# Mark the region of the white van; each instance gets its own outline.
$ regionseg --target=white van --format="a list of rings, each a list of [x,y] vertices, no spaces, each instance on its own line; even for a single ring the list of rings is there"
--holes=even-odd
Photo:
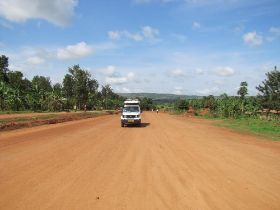
[[[124,101],[124,106],[122,110],[121,121],[121,127],[123,127],[126,125],[130,124],[134,125],[141,126],[141,114],[140,105],[140,101],[138,100],[126,99],[128,100]]]

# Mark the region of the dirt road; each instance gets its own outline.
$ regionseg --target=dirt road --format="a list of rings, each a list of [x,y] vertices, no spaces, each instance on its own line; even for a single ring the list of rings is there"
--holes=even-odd
[[[266,141],[252,136],[235,133],[225,129],[211,126],[203,120],[153,113],[143,113],[144,125],[140,128],[135,127],[121,128],[117,115],[37,127],[0,133],[0,209],[37,209],[77,209],[132,210],[199,209],[250,209],[255,210],[280,209],[280,146],[279,142]]]
[[[22,118],[27,117],[25,118],[32,117],[46,116],[49,115],[66,115],[71,113],[69,112],[47,112],[43,113],[26,113],[10,114],[2,114],[0,115],[0,119],[18,118]]]

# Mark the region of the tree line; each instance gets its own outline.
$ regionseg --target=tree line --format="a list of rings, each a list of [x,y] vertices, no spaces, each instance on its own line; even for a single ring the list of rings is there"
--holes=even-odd
[[[75,109],[80,110],[86,105],[88,109],[94,110],[97,109],[115,109],[121,107],[125,98],[113,92],[112,88],[108,85],[100,86],[97,80],[93,78],[91,74],[86,70],[82,69],[78,64],[68,68],[68,72],[64,77],[62,83],[58,83],[52,84],[49,77],[36,75],[30,80],[24,77],[23,73],[19,71],[11,71],[9,68],[9,58],[3,54],[0,58],[0,107],[1,111],[21,111],[25,110],[40,111],[58,111]],[[248,84],[246,81],[242,82],[236,96],[230,96],[223,94],[217,97],[212,95],[206,96],[202,98],[190,99],[183,100],[179,98],[173,105],[176,110],[185,111],[191,108],[195,110],[199,110],[205,108],[209,109],[212,114],[221,117],[236,117],[247,114],[254,115],[261,110],[273,110],[279,113],[280,109],[280,72],[276,68],[266,74],[266,79],[259,85],[255,88],[260,92],[257,96],[248,96]],[[141,98],[141,106],[142,110],[151,110],[157,108],[151,98]]]
[[[237,92],[237,96],[228,96],[227,94],[223,94],[217,97],[211,95],[198,99],[189,99],[185,100],[179,99],[174,103],[174,110],[185,111],[191,108],[195,111],[207,108],[213,116],[231,118],[235,118],[246,115],[249,116],[254,116],[259,113],[263,113],[267,115],[271,115],[279,120],[280,108],[280,70],[279,72],[275,66],[275,69],[267,73],[266,74],[266,79],[259,85],[256,88],[259,92],[257,96],[248,96],[248,83],[245,81],[240,83],[240,87]]]
[[[7,56],[3,55],[0,58],[0,107],[1,111],[5,111],[9,110],[16,111],[30,110],[35,111],[58,111],[75,109],[79,110],[84,108],[86,104],[87,109],[114,109],[121,106],[124,100],[124,98],[113,92],[113,90],[109,85],[105,85],[100,88],[97,80],[93,78],[91,74],[86,70],[82,69],[78,64],[68,68],[68,72],[64,77],[62,83],[58,83],[52,84],[49,77],[36,75],[30,80],[24,77],[23,73],[19,71],[11,71],[9,68],[9,60]]]

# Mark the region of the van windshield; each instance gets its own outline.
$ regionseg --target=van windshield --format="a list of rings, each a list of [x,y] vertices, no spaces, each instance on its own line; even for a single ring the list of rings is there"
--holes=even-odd
[[[136,107],[125,107],[123,108],[123,112],[139,112],[139,107],[135,106]]]

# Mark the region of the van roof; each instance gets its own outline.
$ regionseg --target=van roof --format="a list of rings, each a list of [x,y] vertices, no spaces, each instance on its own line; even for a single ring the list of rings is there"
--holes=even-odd
[[[124,107],[140,107],[139,104],[125,104]]]
[[[124,101],[124,104],[131,105],[139,105],[140,103],[140,101],[138,100],[128,100]]]

